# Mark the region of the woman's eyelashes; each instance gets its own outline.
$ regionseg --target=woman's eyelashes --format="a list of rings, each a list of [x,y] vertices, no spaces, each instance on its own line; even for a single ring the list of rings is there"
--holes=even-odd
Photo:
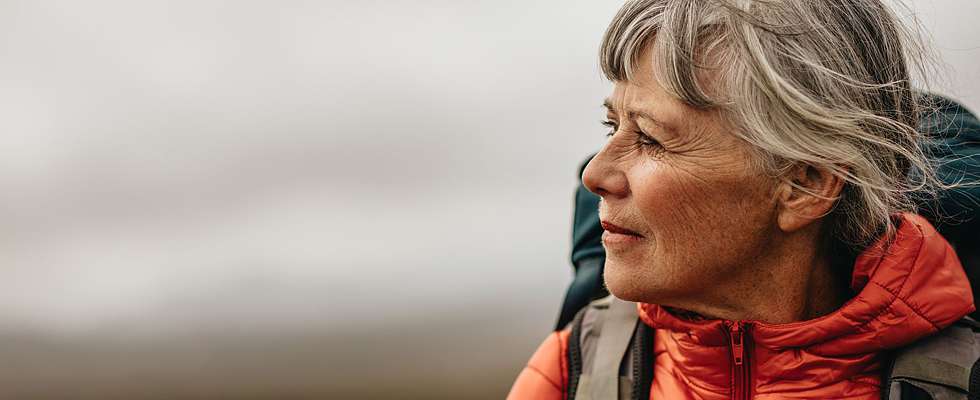
[[[601,120],[600,123],[604,126],[608,127],[610,130],[606,133],[606,137],[611,137],[615,134],[618,129],[618,126],[616,122],[609,120]]]
[[[648,147],[661,147],[661,143],[655,139],[645,133],[641,131],[637,131],[637,142],[642,145]]]
[[[662,147],[660,142],[640,130],[631,131],[635,137],[635,144],[641,147],[648,148],[656,148],[658,149]],[[617,122],[610,120],[602,120],[601,124],[609,128],[609,130],[606,134],[607,137],[612,137],[618,132],[619,128]]]

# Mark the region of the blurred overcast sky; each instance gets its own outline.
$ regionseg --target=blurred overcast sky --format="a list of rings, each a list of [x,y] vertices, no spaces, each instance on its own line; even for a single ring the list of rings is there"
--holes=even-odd
[[[90,339],[202,337],[219,338],[230,331],[265,338],[298,333],[330,336],[427,324],[469,335],[468,329],[497,329],[509,349],[495,355],[516,374],[524,357],[550,329],[569,277],[568,248],[572,198],[578,164],[603,142],[601,101],[610,87],[597,70],[597,43],[621,1],[364,1],[0,1],[0,220],[0,334]],[[980,110],[980,3],[975,0],[919,0],[912,3],[949,71],[936,89]]]

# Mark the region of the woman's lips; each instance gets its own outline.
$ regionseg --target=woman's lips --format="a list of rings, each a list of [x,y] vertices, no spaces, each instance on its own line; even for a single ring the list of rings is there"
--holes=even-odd
[[[601,225],[604,230],[614,234],[618,234],[642,237],[639,233],[628,229],[623,228],[612,223],[605,221],[600,221]]]
[[[602,237],[603,243],[608,247],[612,245],[626,245],[638,242],[645,238],[637,232],[627,229],[621,227],[606,221],[601,221],[601,225],[604,230]]]

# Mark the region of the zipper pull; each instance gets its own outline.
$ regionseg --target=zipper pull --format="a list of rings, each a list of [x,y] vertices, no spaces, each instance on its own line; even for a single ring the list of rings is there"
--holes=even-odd
[[[743,334],[744,332],[740,323],[736,323],[731,328],[731,342],[734,365],[739,366],[743,364],[744,356]]]

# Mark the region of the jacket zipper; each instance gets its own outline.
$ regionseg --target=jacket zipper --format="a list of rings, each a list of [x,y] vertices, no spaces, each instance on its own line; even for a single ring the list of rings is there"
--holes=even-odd
[[[752,386],[748,353],[750,352],[746,351],[750,337],[747,333],[749,325],[741,322],[734,322],[729,325],[729,334],[731,349],[733,372],[733,400],[747,400],[751,399],[751,392]]]

